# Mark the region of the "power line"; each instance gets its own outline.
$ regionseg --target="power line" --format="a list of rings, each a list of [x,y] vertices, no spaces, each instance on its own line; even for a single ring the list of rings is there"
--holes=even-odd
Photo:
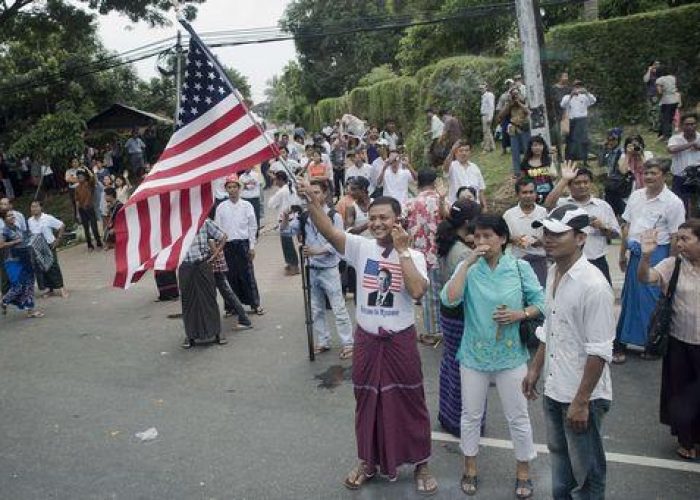
[[[391,15],[371,16],[322,24],[310,29],[304,29],[291,33],[279,27],[266,27],[204,32],[200,36],[213,48],[271,43],[280,41],[314,39],[368,32],[394,30],[402,30],[410,27],[438,24],[452,21],[506,13],[514,10],[514,3],[508,2],[468,7],[456,10],[448,15],[439,15],[429,12],[416,12],[397,16]],[[0,86],[0,95],[45,86],[56,85],[137,62],[167,53],[174,48],[175,37],[169,37],[121,53],[108,56],[84,65],[82,72],[71,74],[67,71],[54,75],[48,75],[31,80]],[[539,5],[546,7],[581,4],[584,0],[553,0]],[[353,27],[353,21],[362,25]],[[336,31],[328,30],[335,25]]]

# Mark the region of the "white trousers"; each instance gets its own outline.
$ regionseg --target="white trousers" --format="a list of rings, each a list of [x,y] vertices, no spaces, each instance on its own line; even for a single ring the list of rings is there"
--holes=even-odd
[[[491,380],[495,381],[502,407],[509,427],[511,438],[513,442],[516,461],[527,462],[535,458],[536,454],[529,415],[527,401],[521,390],[522,381],[527,372],[527,364],[515,368],[494,372],[482,372],[460,366],[462,397],[461,430],[461,448],[464,456],[475,457],[478,453],[481,423],[484,410],[488,388]]]

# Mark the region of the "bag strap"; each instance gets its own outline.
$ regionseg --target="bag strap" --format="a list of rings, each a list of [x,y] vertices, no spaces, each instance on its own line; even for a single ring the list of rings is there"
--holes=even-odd
[[[667,296],[669,300],[673,298],[676,288],[680,272],[681,260],[680,256],[677,256],[672,276],[669,285],[667,292]]]
[[[520,289],[521,293],[521,298],[523,309],[527,308],[527,304],[525,296],[524,289],[522,282],[522,276],[519,261],[518,259],[514,259],[516,260],[516,266],[519,278]]]

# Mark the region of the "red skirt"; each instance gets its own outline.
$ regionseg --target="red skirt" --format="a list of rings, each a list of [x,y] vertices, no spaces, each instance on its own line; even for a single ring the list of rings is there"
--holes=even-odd
[[[411,327],[396,333],[383,330],[377,335],[367,333],[358,326],[355,335],[352,376],[356,401],[356,436],[359,459],[366,462],[371,470],[378,465],[382,474],[392,478],[397,476],[397,468],[404,464],[419,464],[429,461],[431,450],[431,437],[430,420],[425,398],[420,356],[418,351],[415,327]]]

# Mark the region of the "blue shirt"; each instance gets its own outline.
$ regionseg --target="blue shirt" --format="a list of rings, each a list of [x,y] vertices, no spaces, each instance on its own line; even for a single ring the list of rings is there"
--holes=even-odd
[[[492,315],[500,305],[506,305],[508,310],[523,310],[523,295],[528,306],[533,305],[544,311],[544,295],[543,290],[531,266],[525,261],[517,260],[510,254],[504,254],[500,259],[495,269],[491,269],[483,257],[479,258],[468,271],[463,295],[453,303],[449,302],[446,291],[451,281],[446,284],[441,293],[441,301],[447,306],[453,307],[459,304],[463,304],[465,322],[464,332],[456,358],[462,365],[473,370],[489,372],[515,368],[527,362],[529,355],[519,336],[519,323],[500,326],[500,339],[496,339],[498,325],[493,319]]]
[[[333,246],[323,237],[309,217],[306,222],[305,235],[306,240],[304,244],[310,247],[322,247],[327,251],[324,254],[315,256],[309,258],[309,267],[328,268],[339,266],[340,258]],[[333,225],[338,229],[344,232],[344,226],[340,214],[336,212],[333,218]],[[300,222],[298,218],[289,223],[290,232],[295,235],[300,233]],[[325,207],[324,210],[327,215],[330,210],[330,207]]]

